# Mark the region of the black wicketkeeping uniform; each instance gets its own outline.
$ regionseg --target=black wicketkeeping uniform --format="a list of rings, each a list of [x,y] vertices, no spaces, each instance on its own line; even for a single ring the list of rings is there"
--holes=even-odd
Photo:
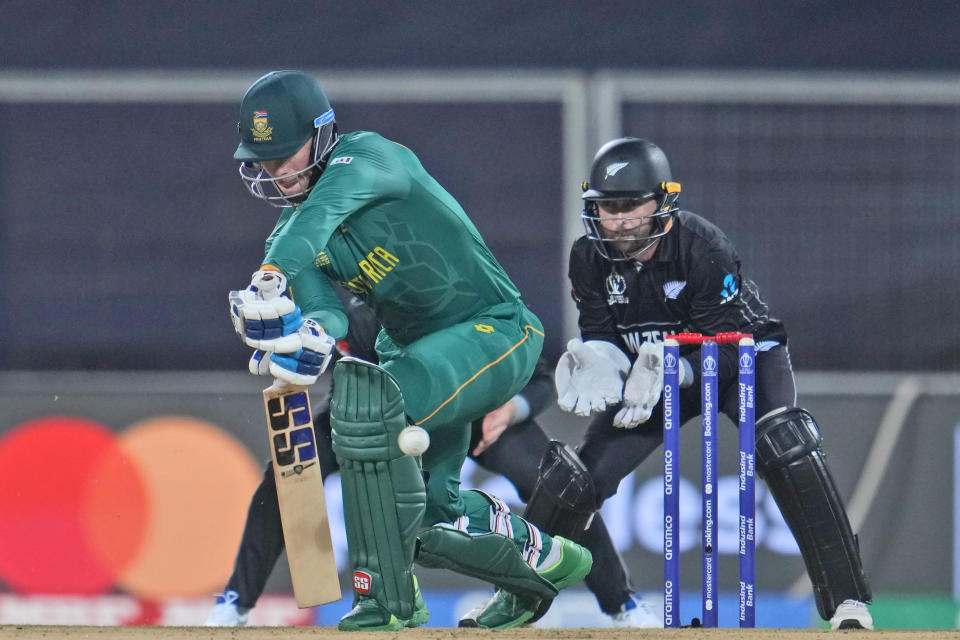
[[[681,211],[674,216],[671,228],[648,262],[607,260],[595,249],[595,243],[585,236],[576,241],[571,252],[569,276],[573,287],[572,293],[580,312],[579,321],[582,340],[600,339],[613,342],[627,353],[635,355],[640,344],[646,341],[660,342],[665,334],[691,331],[710,335],[730,331],[752,332],[757,342],[773,341],[785,345],[787,336],[781,323],[770,317],[754,282],[742,278],[739,258],[732,244],[719,228],[693,213]],[[729,376],[736,368],[736,348],[723,349],[721,375]],[[690,357],[697,347],[690,345],[683,348],[683,354]]]
[[[607,260],[596,250],[595,243],[584,235],[573,244],[569,272],[583,340],[604,340],[616,344],[634,361],[640,344],[647,341],[660,342],[667,333],[692,332],[707,335],[736,331],[753,334],[756,345],[756,420],[773,411],[796,405],[796,390],[787,345],[787,335],[781,322],[771,317],[755,283],[743,276],[737,250],[719,228],[696,214],[682,210],[673,216],[670,228],[648,262]],[[848,597],[869,601],[869,592],[856,551],[856,544],[829,475],[817,450],[796,463],[801,466],[816,458],[816,473],[787,473],[779,475],[778,491],[772,491],[780,509],[805,540],[800,546],[809,570],[829,575],[817,598],[821,615],[828,619],[836,603]],[[662,401],[658,403],[649,420],[631,430],[612,426],[619,403],[596,415],[589,424],[578,453],[596,481],[598,505],[615,493],[620,482],[662,444]],[[737,345],[725,344],[719,346],[720,409],[737,424]],[[681,424],[700,414],[700,350],[698,345],[681,345],[681,354],[690,362],[695,381],[681,395]],[[611,584],[628,585],[628,578],[621,564],[608,553],[595,553],[592,574],[604,576]],[[580,542],[592,550],[603,546],[607,532],[588,529]],[[807,495],[805,503],[797,502],[795,495]],[[820,522],[820,528],[811,527],[810,522]],[[830,490],[804,491],[811,487]],[[788,487],[794,481],[805,485]]]
[[[754,283],[742,275],[739,257],[731,242],[718,227],[692,212],[681,211],[674,215],[671,227],[648,262],[608,260],[601,256],[592,240],[584,236],[575,242],[571,252],[569,275],[579,312],[579,322],[582,340],[604,340],[615,343],[634,360],[641,342],[661,342],[664,335],[690,331],[707,335],[735,331],[753,334],[758,349],[756,390],[758,418],[770,410],[795,404],[795,387],[782,323],[771,316]],[[650,419],[635,429],[619,429],[611,426],[619,405],[593,417],[579,453],[594,477],[601,501],[614,494],[621,479],[642,462],[662,441],[662,421],[659,403]],[[737,345],[725,344],[719,347],[719,375],[721,408],[736,423]],[[680,394],[683,421],[699,414],[700,350],[697,345],[681,345],[681,353],[690,363],[695,377],[689,391]]]

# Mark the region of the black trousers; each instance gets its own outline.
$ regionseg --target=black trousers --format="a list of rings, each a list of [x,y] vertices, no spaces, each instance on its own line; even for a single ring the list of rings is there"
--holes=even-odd
[[[596,486],[599,504],[614,495],[622,479],[648,458],[662,443],[662,400],[654,410],[649,420],[633,429],[621,429],[613,426],[613,419],[620,407],[616,406],[596,415],[590,422],[579,450],[579,454],[592,476]],[[768,351],[758,352],[756,356],[756,415],[758,419],[773,409],[796,404],[796,391],[792,368],[787,348],[778,346]],[[614,585],[628,584],[629,580],[619,554],[600,553],[594,555],[594,565],[586,580],[588,584],[606,581]],[[738,408],[737,386],[735,378],[720,387],[720,409],[736,424]],[[681,391],[681,424],[700,414],[700,389],[695,385]],[[594,546],[604,547],[603,539],[610,540],[605,528],[596,532],[596,522],[587,532],[582,543],[593,551]],[[690,363],[698,369],[700,363]]]

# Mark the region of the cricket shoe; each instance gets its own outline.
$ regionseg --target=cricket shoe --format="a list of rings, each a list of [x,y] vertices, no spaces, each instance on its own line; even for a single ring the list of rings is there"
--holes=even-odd
[[[492,598],[464,615],[459,622],[459,627],[476,627],[490,629],[508,629],[520,626],[531,620],[540,605],[540,599],[517,595],[499,588]],[[554,536],[552,544],[560,544],[560,558],[549,567],[537,570],[540,576],[552,583],[558,591],[570,586],[584,578],[589,572],[592,566],[592,554],[586,549],[578,544],[559,536]]]
[[[415,605],[414,612],[411,618],[404,626],[408,628],[412,628],[424,625],[430,620],[430,613],[422,596],[416,576],[414,576],[415,596]]]
[[[394,631],[421,626],[430,620],[430,614],[421,593],[417,579],[414,576],[415,595],[414,612],[410,619],[406,620],[400,619],[372,598],[368,596],[358,595],[356,603],[352,610],[339,620],[338,629],[342,631]]]
[[[835,630],[858,629],[874,630],[872,617],[865,603],[852,599],[846,599],[837,608],[833,616],[830,620],[831,629]]]
[[[663,621],[645,601],[631,596],[621,608],[619,612],[610,616],[614,627],[629,628],[663,628]]]
[[[241,610],[236,604],[238,597],[238,593],[233,590],[226,590],[217,595],[217,599],[203,626],[216,626],[233,627],[246,626],[248,618],[249,609],[245,609]]]

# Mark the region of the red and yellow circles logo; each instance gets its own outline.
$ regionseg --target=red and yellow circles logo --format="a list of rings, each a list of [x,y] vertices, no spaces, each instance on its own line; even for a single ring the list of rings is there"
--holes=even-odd
[[[25,422],[0,436],[0,583],[20,593],[93,594],[108,592],[117,587],[148,601],[170,597],[207,595],[223,588],[231,569],[250,497],[261,476],[259,466],[239,441],[211,423],[188,417],[163,416],[138,422],[119,433],[91,420],[69,416],[51,416]]]

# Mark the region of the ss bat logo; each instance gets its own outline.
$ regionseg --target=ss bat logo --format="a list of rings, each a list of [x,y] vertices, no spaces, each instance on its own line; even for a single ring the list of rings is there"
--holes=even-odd
[[[282,476],[301,473],[304,469],[315,463],[317,451],[307,394],[301,391],[270,399],[267,404],[269,421],[277,464],[283,467],[294,465],[292,470],[283,471]]]

